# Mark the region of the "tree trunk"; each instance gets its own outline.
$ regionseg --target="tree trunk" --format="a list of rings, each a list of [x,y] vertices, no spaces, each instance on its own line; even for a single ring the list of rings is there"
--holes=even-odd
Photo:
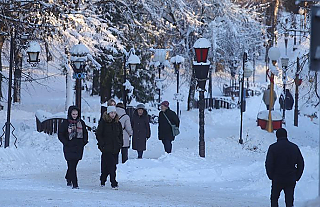
[[[96,95],[100,94],[99,93],[99,70],[94,70],[93,73],[93,78],[92,91],[91,96]]]
[[[3,97],[2,90],[2,78],[3,80],[2,75],[2,70],[3,72],[2,67],[2,57],[1,53],[2,55],[2,50],[5,39],[4,36],[0,36],[0,101],[2,101]],[[0,104],[1,106],[1,103]]]
[[[111,86],[112,79],[111,75],[108,71],[107,73],[108,69],[106,67],[102,67],[101,69],[100,82],[100,103],[102,104],[108,101],[111,97],[111,90],[112,84]]]

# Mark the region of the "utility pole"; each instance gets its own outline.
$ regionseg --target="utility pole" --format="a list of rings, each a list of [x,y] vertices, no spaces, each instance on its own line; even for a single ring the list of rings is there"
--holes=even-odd
[[[299,93],[298,95],[299,86],[301,83],[299,77],[299,73],[298,73],[300,69],[299,66],[300,68],[299,61],[299,57],[297,57],[297,68],[295,76],[295,84],[296,88],[295,93],[295,101],[294,118],[294,126],[297,126],[298,128],[298,115],[299,111],[298,109],[298,105]]]

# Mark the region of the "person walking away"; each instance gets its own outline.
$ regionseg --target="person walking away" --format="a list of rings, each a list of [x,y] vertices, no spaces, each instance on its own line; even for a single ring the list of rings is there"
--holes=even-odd
[[[149,121],[149,117],[144,105],[142,104],[138,104],[135,111],[134,112],[132,118],[131,123],[133,130],[132,145],[132,149],[137,151],[138,155],[138,159],[141,159],[143,155],[143,151],[147,150],[146,149],[146,141],[150,138],[151,134],[150,126]]]
[[[304,168],[304,160],[298,146],[288,140],[287,135],[287,131],[283,128],[281,128],[276,131],[277,142],[269,146],[266,158],[265,165],[267,175],[272,182],[271,195],[270,199],[271,201],[271,207],[278,207],[278,200],[280,196],[281,191],[284,190],[286,207],[293,207],[294,199],[294,191],[296,183],[301,178]]]
[[[105,186],[105,183],[107,179],[108,175],[110,175],[111,188],[118,189],[118,183],[116,180],[116,172],[118,161],[118,155],[123,145],[123,132],[121,124],[119,120],[119,116],[117,115],[115,106],[108,106],[106,112],[104,112],[102,119],[100,119],[96,132],[96,136],[98,148],[102,153],[101,158],[101,177],[100,175],[101,186]]]
[[[76,172],[78,162],[82,159],[83,155],[84,147],[88,142],[88,132],[85,125],[84,121],[80,119],[79,114],[79,108],[75,106],[70,106],[68,110],[67,120],[63,120],[59,127],[58,132],[58,138],[63,145],[63,150],[65,159],[67,163],[68,168],[66,173],[65,178],[67,182],[67,186],[73,186],[72,189],[78,189],[77,170]]]
[[[268,89],[264,91],[263,96],[263,100],[266,106],[266,107],[268,111],[270,106],[271,108],[270,103],[271,105],[270,100],[270,93],[271,89],[269,88],[272,86],[268,85]],[[274,108],[275,102],[277,98],[276,92],[274,90],[273,93],[273,102],[271,110],[275,109]]]
[[[122,163],[125,163],[128,159],[128,150],[130,146],[130,138],[133,134],[133,129],[132,131],[131,123],[129,115],[126,114],[125,108],[123,103],[118,103],[116,106],[116,110],[119,117],[119,120],[122,126],[123,134],[123,145],[121,149],[122,161]]]
[[[161,104],[161,111],[159,112],[158,127],[158,136],[159,140],[161,140],[164,146],[165,152],[170,153],[171,153],[172,149],[172,142],[173,140],[174,142],[175,136],[173,136],[172,128],[170,124],[174,125],[178,127],[179,127],[180,121],[176,113],[169,108],[169,102],[164,100]]]

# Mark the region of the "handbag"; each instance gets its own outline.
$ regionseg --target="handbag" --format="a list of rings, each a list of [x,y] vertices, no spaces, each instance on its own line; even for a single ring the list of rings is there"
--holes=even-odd
[[[176,126],[172,124],[171,123],[170,121],[164,112],[163,113],[166,118],[172,129],[172,135],[175,136],[179,135],[180,133],[179,127]]]

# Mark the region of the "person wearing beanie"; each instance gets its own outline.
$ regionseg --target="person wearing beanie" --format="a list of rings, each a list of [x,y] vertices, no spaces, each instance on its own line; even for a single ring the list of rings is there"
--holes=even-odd
[[[161,104],[161,111],[159,112],[158,125],[158,139],[161,140],[164,146],[164,149],[166,153],[171,153],[172,149],[172,141],[174,141],[175,137],[174,135],[173,137],[172,125],[179,127],[180,121],[176,113],[169,108],[169,102],[164,100]]]
[[[268,178],[272,181],[271,194],[270,201],[271,199],[271,207],[278,207],[278,200],[280,196],[281,191],[284,190],[286,207],[292,207],[294,199],[294,191],[296,183],[301,177],[303,173],[304,167],[304,160],[299,148],[297,145],[289,141],[287,137],[287,131],[283,128],[281,128],[276,131],[277,142],[269,146],[266,158],[265,165],[266,171]]]
[[[112,189],[118,189],[118,183],[116,180],[116,172],[118,161],[118,155],[123,145],[123,133],[122,126],[119,120],[119,116],[117,115],[115,106],[108,106],[102,117],[99,122],[98,127],[96,131],[96,136],[98,148],[102,153],[101,158],[101,177],[100,175],[101,186],[105,186],[105,183],[107,179],[108,175],[110,175],[110,180]]]
[[[151,134],[150,126],[149,121],[149,117],[144,105],[142,104],[138,104],[135,111],[134,112],[131,120],[131,124],[133,129],[132,144],[132,149],[137,151],[138,155],[138,159],[142,159],[143,153],[146,149],[146,141],[150,138]]]
[[[119,120],[122,126],[123,132],[123,145],[121,149],[122,161],[122,163],[125,163],[128,159],[128,150],[130,146],[130,138],[133,134],[133,129],[132,131],[131,123],[129,115],[127,115],[123,103],[118,103],[116,106],[116,110],[119,117]]]

